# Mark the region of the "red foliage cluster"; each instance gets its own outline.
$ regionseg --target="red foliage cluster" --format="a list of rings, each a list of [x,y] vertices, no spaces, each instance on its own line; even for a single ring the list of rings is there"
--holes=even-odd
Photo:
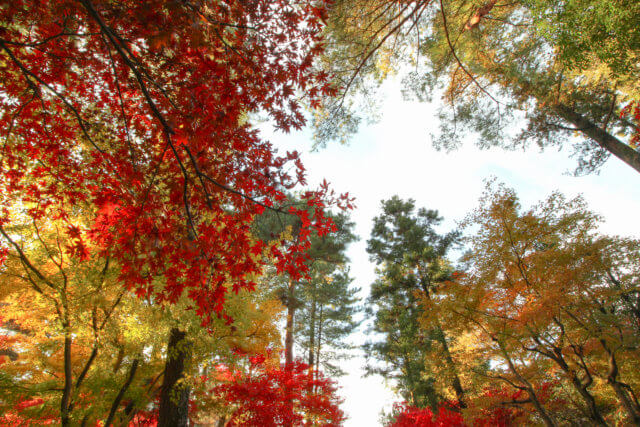
[[[396,415],[395,420],[389,427],[462,427],[466,426],[460,413],[449,410],[443,407],[439,408],[438,412],[434,414],[432,410],[428,408],[418,408],[410,406],[406,404],[394,404],[393,410]]]
[[[269,116],[282,130],[298,129],[305,123],[299,102],[301,95],[309,105],[317,105],[321,96],[334,94],[327,75],[312,66],[321,49],[320,34],[326,3],[314,0],[201,1],[139,0],[13,0],[0,7],[0,49],[3,59],[0,69],[0,127],[4,141],[0,158],[0,227],[8,222],[10,205],[24,206],[30,219],[52,218],[68,222],[66,252],[83,260],[94,246],[120,263],[122,283],[142,296],[153,295],[156,302],[173,302],[186,291],[206,324],[211,312],[222,316],[227,283],[233,283],[233,290],[254,288],[249,276],[262,268],[256,255],[271,251],[280,270],[296,276],[304,273],[304,252],[311,226],[322,235],[334,227],[322,210],[330,202],[347,208],[352,202],[347,195],[336,196],[326,186],[302,196],[313,209],[310,219],[305,209],[290,208],[290,213],[302,218],[301,238],[284,253],[255,240],[250,231],[252,219],[267,209],[284,205],[284,191],[304,182],[304,170],[295,152],[280,156],[243,120],[246,114],[259,111]],[[71,214],[79,206],[88,206],[96,214],[89,229],[74,224]],[[286,172],[289,163],[297,169],[293,175]]]
[[[630,142],[632,148],[637,149],[640,147],[640,102],[636,101],[632,101],[623,108],[620,114],[620,117],[623,118],[627,117],[635,126],[635,132],[632,136]]]
[[[309,425],[338,426],[344,419],[344,414],[339,408],[340,400],[336,395],[336,386],[321,374],[310,370],[308,365],[298,362],[285,366],[271,367],[266,364],[264,358],[254,357],[250,359],[250,367],[249,373],[235,372],[232,381],[224,383],[214,388],[213,393],[223,399],[230,407],[235,408],[229,425],[266,426]]]
[[[394,404],[393,409],[394,422],[388,427],[404,427],[415,426],[419,427],[450,426],[464,427],[468,426],[479,427],[507,427],[527,424],[530,419],[531,410],[524,405],[528,402],[526,392],[522,390],[514,390],[507,387],[487,388],[482,394],[478,396],[469,404],[471,412],[475,414],[472,418],[468,416],[464,417],[456,409],[456,405],[449,402],[443,403],[436,414],[429,408],[418,408],[405,404]],[[544,382],[536,392],[538,399],[543,403],[549,404],[553,407],[559,407],[565,403],[553,396],[553,389],[557,384],[553,382]]]
[[[517,425],[517,421],[527,417],[527,412],[522,408],[515,405],[508,406],[494,405],[489,408],[480,408],[481,415],[476,417],[473,422],[474,427],[492,427],[490,426],[503,427]],[[487,388],[480,398],[488,400],[494,400],[497,402],[517,402],[526,399],[525,394],[523,390],[511,390],[504,387],[500,388]]]
[[[34,415],[33,413],[26,416],[23,412],[28,409],[38,407],[44,403],[43,399],[39,398],[26,398],[20,401],[14,406],[14,410],[6,412],[0,416],[0,427],[26,427],[31,426],[54,425],[59,423],[59,419],[53,416],[45,415]]]

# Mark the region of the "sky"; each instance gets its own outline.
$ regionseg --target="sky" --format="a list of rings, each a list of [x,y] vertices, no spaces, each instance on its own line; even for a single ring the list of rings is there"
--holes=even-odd
[[[380,211],[380,201],[395,195],[416,200],[416,206],[437,210],[444,219],[442,231],[453,229],[470,211],[476,208],[486,180],[492,177],[516,190],[524,209],[542,200],[556,190],[569,197],[583,196],[591,210],[604,217],[600,232],[640,238],[640,175],[618,159],[611,158],[596,176],[575,177],[568,174],[576,167],[576,160],[570,157],[570,146],[561,151],[554,149],[541,152],[536,147],[526,151],[480,150],[469,143],[450,153],[436,151],[431,144],[430,133],[437,131],[438,123],[434,105],[402,100],[398,82],[392,81],[384,86],[379,122],[369,125],[362,125],[358,134],[346,145],[335,143],[312,153],[312,138],[310,129],[285,135],[265,129],[262,134],[281,150],[297,150],[301,152],[310,188],[316,187],[325,178],[338,193],[347,191],[356,198],[356,209],[351,213],[360,241],[350,246],[351,274],[355,279],[353,285],[362,288],[361,296],[364,300],[375,277],[374,265],[369,260],[365,250],[373,219]],[[380,376],[363,378],[364,355],[360,353],[343,365],[349,374],[339,380],[340,393],[345,399],[342,407],[349,418],[344,426],[351,427],[374,426],[379,425],[380,410],[389,410],[393,402],[400,400]],[[362,330],[351,338],[354,343],[363,343],[367,338]]]

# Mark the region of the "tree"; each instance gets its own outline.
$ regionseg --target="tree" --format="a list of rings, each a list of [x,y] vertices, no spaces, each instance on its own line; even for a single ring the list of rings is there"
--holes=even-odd
[[[288,364],[294,361],[294,344],[299,345],[311,368],[317,368],[323,341],[328,345],[323,349],[327,354],[329,349],[344,344],[340,341],[352,332],[357,325],[353,318],[357,310],[356,304],[358,300],[356,293],[360,290],[348,288],[352,280],[348,274],[346,251],[349,244],[357,239],[352,230],[354,225],[344,212],[335,214],[327,211],[327,216],[334,222],[331,234],[312,233],[309,237],[310,245],[306,255],[305,268],[308,272],[305,278],[297,278],[290,276],[275,276],[268,278],[275,292],[287,309],[287,315],[285,327],[285,359]],[[294,217],[283,217],[276,212],[266,212],[256,219],[255,232],[263,240],[272,239],[290,245],[295,244],[296,238],[300,224]],[[323,359],[324,368],[332,374],[340,371],[328,362],[332,358]],[[304,209],[305,202],[299,200],[296,205]],[[336,353],[336,358],[343,356]]]
[[[142,331],[149,325],[139,321],[142,316],[150,322],[157,321],[159,315],[146,303],[136,309],[131,304],[131,295],[114,281],[117,274],[111,260],[99,258],[84,262],[64,251],[68,221],[81,224],[84,217],[60,221],[34,220],[20,224],[15,220],[12,227],[0,227],[3,241],[11,247],[6,254],[7,258],[0,272],[1,303],[3,307],[2,336],[9,339],[5,341],[2,350],[9,358],[2,367],[3,388],[6,392],[2,403],[6,409],[25,399],[40,401],[39,405],[31,405],[31,411],[57,419],[64,425],[91,421],[107,414],[111,404],[118,410],[120,401],[135,379],[134,387],[144,388],[140,385],[140,376],[150,377],[157,368],[156,342],[152,339],[140,343],[133,335]],[[96,403],[100,388],[108,384],[108,391],[102,391],[102,399]],[[141,357],[145,347],[150,357]],[[25,219],[25,215],[17,213],[13,217]]]
[[[346,252],[348,245],[357,239],[353,232],[354,223],[349,220],[346,214],[340,213],[332,216],[337,229],[335,233],[325,236],[312,236],[312,242],[309,252],[310,261],[309,270],[309,279],[302,281],[297,299],[300,305],[296,330],[297,341],[306,357],[308,365],[317,371],[322,366],[323,370],[332,375],[344,375],[336,362],[349,356],[345,351],[355,348],[344,340],[355,330],[359,323],[353,317],[359,310],[357,293],[361,290],[350,286],[353,280],[349,274]]]
[[[338,405],[339,401],[335,394],[335,386],[321,375],[310,372],[306,364],[295,362],[291,367],[271,366],[265,363],[265,356],[258,355],[250,358],[250,365],[248,373],[234,372],[230,381],[219,385],[211,391],[222,399],[226,405],[232,408],[232,414],[228,425],[272,426],[295,425],[311,425],[334,426],[341,425],[344,416]]]
[[[443,87],[442,97],[446,105],[441,111],[441,133],[435,141],[437,147],[453,149],[459,146],[463,129],[479,134],[477,144],[483,148],[498,146],[510,149],[524,147],[533,141],[541,148],[566,145],[571,134],[582,134],[573,147],[578,158],[578,173],[594,171],[612,154],[640,172],[640,155],[636,144],[638,124],[623,115],[624,108],[639,98],[636,85],[640,72],[634,61],[640,51],[640,43],[634,31],[625,31],[638,25],[638,4],[632,1],[597,1],[581,0],[562,2],[535,0],[505,3],[469,0],[455,2],[437,1],[394,2],[346,0],[336,2],[329,18],[327,64],[335,67],[336,81],[342,91],[337,100],[328,99],[326,115],[320,115],[320,137],[334,137],[330,129],[342,121],[357,126],[357,120],[347,108],[353,91],[367,92],[366,80],[371,77],[380,81],[390,73],[409,66],[413,70],[404,75],[405,93],[422,100],[431,98],[437,87]],[[514,134],[509,123],[524,123],[521,132]],[[606,37],[606,48],[600,41]]]
[[[87,229],[88,218],[81,209],[76,210],[76,216],[60,220],[31,218],[20,208],[11,213],[11,226],[0,227],[1,239],[9,246],[0,273],[0,304],[2,311],[0,322],[0,384],[4,392],[0,409],[5,415],[0,422],[9,425],[38,420],[67,425],[89,425],[99,422],[109,425],[125,423],[137,417],[156,401],[165,377],[173,373],[162,366],[168,358],[163,341],[178,324],[192,340],[190,363],[183,370],[182,386],[199,391],[192,378],[214,361],[234,359],[234,350],[241,348],[247,352],[263,352],[277,345],[280,338],[276,326],[281,308],[277,301],[270,299],[266,290],[232,292],[226,303],[226,311],[235,318],[233,324],[215,317],[206,329],[201,327],[201,320],[189,309],[186,295],[169,308],[155,305],[151,296],[140,300],[118,282],[119,267],[112,259],[100,257],[100,249],[88,245],[84,260],[64,250],[70,246],[67,227],[71,224],[81,233]]]
[[[468,237],[469,251],[462,257],[467,269],[438,287],[437,298],[423,299],[425,307],[423,323],[428,329],[437,321],[446,326],[449,336],[456,337],[455,347],[462,366],[497,386],[501,383],[516,392],[521,390],[522,396],[504,400],[501,404],[524,408],[532,404],[539,420],[548,425],[557,425],[563,421],[604,425],[613,424],[618,417],[628,423],[638,424],[637,390],[638,385],[636,356],[638,337],[636,310],[638,290],[638,271],[636,261],[640,247],[638,241],[600,235],[596,233],[599,217],[588,211],[582,199],[567,200],[557,193],[527,211],[523,211],[513,190],[490,183],[478,209],[467,218],[464,224],[474,232]],[[485,362],[482,370],[477,369],[478,360]]]
[[[400,387],[413,406],[437,405],[438,399],[428,372],[425,372],[425,358],[432,350],[432,346],[441,346],[445,356],[447,382],[453,389],[460,405],[464,407],[464,392],[454,362],[449,351],[448,340],[440,324],[427,331],[421,331],[418,320],[422,313],[419,303],[420,296],[429,299],[434,287],[452,272],[445,259],[446,253],[455,243],[458,237],[456,231],[440,236],[434,229],[442,220],[436,211],[419,208],[416,213],[414,200],[404,201],[395,196],[389,200],[382,202],[382,214],[374,219],[374,224],[367,248],[372,260],[378,265],[378,279],[372,286],[368,302],[370,307],[369,312],[374,318],[373,331],[384,335],[384,341],[371,343],[366,347],[373,357],[391,364],[391,369],[384,367],[380,369],[369,367],[369,372],[400,378]]]
[[[87,258],[89,245],[119,268],[118,283],[159,305],[175,303],[186,293],[206,327],[219,318],[232,321],[224,308],[229,293],[255,289],[254,276],[261,270],[267,255],[276,257],[278,270],[296,276],[304,274],[304,253],[311,227],[324,234],[332,228],[322,209],[340,199],[350,204],[348,197],[333,199],[327,185],[302,195],[313,213],[312,217],[293,207],[286,211],[279,206],[287,199],[283,191],[304,182],[304,170],[295,152],[279,157],[247,122],[246,115],[262,110],[284,131],[303,125],[298,98],[316,106],[318,97],[332,92],[325,73],[314,70],[314,60],[321,50],[319,37],[325,5],[321,2],[175,2],[159,0],[154,3],[51,0],[36,3],[17,1],[0,8],[3,25],[0,36],[2,90],[0,125],[4,130],[0,187],[3,207],[23,204],[32,219],[54,218],[66,221],[82,203],[91,206],[89,232],[80,234],[70,223],[66,249],[81,259]],[[303,216],[298,241],[285,253],[250,234],[252,219],[266,209]],[[2,209],[0,226],[10,223],[9,210]],[[285,168],[290,161],[296,167],[295,177],[288,174]]]
[[[154,3],[52,0],[38,3],[12,2],[2,9],[3,30],[0,45],[3,54],[2,123],[4,138],[2,187],[3,201],[33,203],[32,216],[64,217],[82,200],[93,204],[96,214],[89,235],[74,240],[79,255],[88,239],[110,254],[121,268],[120,281],[141,295],[155,294],[157,303],[175,302],[185,289],[205,321],[223,312],[227,278],[236,283],[235,290],[255,286],[248,277],[261,269],[255,255],[261,254],[265,245],[250,236],[250,220],[265,209],[277,209],[285,197],[282,189],[305,180],[300,162],[294,178],[282,169],[288,161],[297,161],[296,152],[280,158],[242,118],[260,108],[284,130],[300,127],[304,121],[294,97],[297,90],[311,101],[331,91],[324,75],[311,68],[317,54],[323,4],[278,2],[158,2]],[[311,225],[326,233],[331,226],[322,213],[322,190],[304,195],[314,209],[314,222],[303,222],[300,242],[287,253],[276,252],[278,268],[297,275]],[[162,289],[153,285],[157,276],[165,277]]]
[[[299,312],[297,333],[298,343],[307,359],[306,363],[313,369],[317,371],[321,369],[333,377],[346,374],[340,367],[340,361],[351,357],[349,351],[356,348],[353,344],[349,343],[348,338],[360,324],[354,317],[360,310],[358,293],[361,289],[349,287],[353,280],[349,275],[348,269],[335,271],[331,274],[324,274],[316,267],[312,267],[313,276],[308,283],[304,283],[302,299],[303,305]]]

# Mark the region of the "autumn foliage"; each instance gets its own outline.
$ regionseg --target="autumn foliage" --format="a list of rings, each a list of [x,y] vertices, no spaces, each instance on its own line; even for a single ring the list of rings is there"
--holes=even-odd
[[[468,249],[463,258],[466,268],[437,284],[434,298],[421,298],[424,309],[421,322],[424,329],[444,324],[453,359],[463,376],[468,405],[462,412],[471,420],[488,420],[482,425],[536,423],[553,425],[561,419],[577,420],[581,423],[637,422],[640,418],[640,409],[635,398],[638,388],[637,344],[640,337],[637,281],[640,241],[599,234],[597,228],[600,218],[588,210],[581,198],[569,200],[557,193],[528,210],[522,209],[514,190],[490,182],[477,210],[468,216],[464,225],[475,230],[467,239]],[[447,371],[435,371],[447,378]],[[442,354],[440,349],[432,357]]]
[[[319,40],[327,5],[324,1],[158,1],[48,0],[35,2],[18,0],[0,3],[0,99],[2,142],[0,157],[0,294],[3,311],[0,383],[7,392],[0,402],[6,413],[49,415],[64,425],[102,423],[107,425],[137,421],[155,401],[171,351],[163,342],[170,330],[188,331],[185,347],[193,350],[192,369],[204,368],[207,360],[228,358],[231,347],[242,346],[254,351],[277,340],[274,333],[279,308],[257,285],[266,266],[297,279],[305,275],[312,230],[321,236],[336,229],[324,212],[329,206],[351,207],[350,197],[335,194],[324,181],[317,190],[304,191],[294,203],[288,200],[287,192],[305,183],[305,170],[296,152],[279,154],[252,125],[255,113],[267,118],[280,130],[300,129],[305,121],[302,108],[317,106],[320,98],[335,93],[327,75],[314,65],[323,48]],[[272,239],[260,240],[252,227],[264,210],[296,219],[299,226],[288,240],[277,230]],[[184,385],[193,386],[186,372],[176,373]],[[25,402],[42,402],[24,408]]]
[[[0,126],[7,131],[2,155],[0,227],[10,224],[15,215],[8,207],[24,205],[24,213],[35,220],[51,218],[67,221],[64,251],[80,259],[88,259],[90,245],[96,245],[99,255],[111,257],[120,267],[119,281],[140,296],[153,295],[156,303],[173,302],[185,291],[206,323],[212,314],[222,315],[227,287],[222,283],[233,282],[233,291],[256,286],[251,277],[261,269],[260,254],[276,256],[278,269],[295,276],[304,273],[304,255],[311,226],[325,234],[333,227],[322,211],[329,202],[351,203],[346,196],[334,198],[326,184],[320,190],[304,193],[304,201],[313,208],[311,216],[296,207],[280,208],[286,198],[283,191],[305,181],[303,167],[294,151],[281,156],[246,122],[247,115],[258,111],[270,117],[281,130],[299,129],[304,123],[300,99],[310,106],[333,91],[326,74],[313,68],[315,57],[321,52],[320,33],[324,2],[255,1],[195,2],[127,2],[50,0],[37,2],[19,1],[6,2],[0,10],[0,49],[3,53]],[[284,251],[256,240],[250,233],[251,220],[269,207],[301,217],[300,239]],[[80,204],[92,206],[93,222],[84,226],[73,223],[68,213]]]
[[[339,43],[331,44],[331,12],[360,11],[377,18],[355,19],[373,32],[361,60],[357,49],[341,64],[357,73],[376,68],[374,52],[407,23],[420,32],[421,15],[432,2],[380,2],[352,2],[328,0],[0,0],[0,420],[0,425],[182,425],[188,422],[254,426],[341,425],[345,419],[335,383],[317,370],[319,365],[340,373],[332,364],[348,346],[343,340],[356,326],[357,290],[351,289],[346,248],[355,239],[348,217],[336,211],[354,208],[349,194],[336,194],[325,181],[310,190],[298,151],[280,153],[260,134],[256,122],[268,122],[284,133],[304,127],[306,113],[336,99],[338,82],[360,85],[358,76],[330,75],[322,68],[342,53]],[[489,183],[479,206],[463,223],[464,230],[439,235],[440,215],[395,197],[383,203],[384,214],[376,219],[367,250],[379,267],[369,302],[374,332],[383,339],[365,347],[373,360],[367,371],[394,379],[406,403],[394,406],[391,426],[619,425],[640,423],[640,265],[640,241],[600,234],[598,216],[587,210],[583,199],[568,200],[558,193],[525,211],[513,190]],[[460,59],[476,59],[478,77],[503,86],[503,95],[518,94],[518,103],[534,103],[528,132],[548,137],[549,126],[582,132],[638,170],[640,105],[626,96],[621,110],[614,89],[604,94],[608,113],[593,115],[578,105],[601,89],[578,90],[579,80],[555,82],[555,68],[530,84],[515,67],[504,73],[494,60],[483,72],[473,45],[498,5],[491,1],[481,7],[466,1],[455,14],[440,1],[439,19],[458,25],[472,12],[480,19],[460,34],[460,53],[440,58],[443,34],[454,54],[447,27],[424,50],[444,72],[453,71],[452,89],[459,81],[490,96]],[[582,152],[585,170],[597,169],[606,151],[591,157]],[[304,347],[310,366],[293,360],[294,341]],[[277,358],[286,308],[285,365]],[[512,18],[524,10],[516,3],[500,8],[503,17]],[[458,265],[446,257],[461,245],[466,247]],[[517,46],[533,32],[514,32]],[[558,87],[558,98],[552,101],[545,87]],[[473,105],[465,114],[470,119],[483,104]],[[357,28],[343,27],[344,34],[354,36]],[[402,19],[385,37],[385,27]],[[491,27],[503,36],[495,16]],[[613,140],[615,130],[629,141]],[[483,136],[501,135],[487,128]]]
[[[444,407],[440,407],[435,413],[429,408],[418,408],[404,404],[395,404],[393,408],[394,416],[394,421],[387,426],[392,427],[443,427],[447,426],[456,427],[462,427],[466,426],[460,413],[449,410]]]
[[[228,381],[224,382],[213,389],[212,393],[220,397],[232,410],[229,425],[267,426],[308,425],[339,426],[344,419],[344,415],[339,408],[341,400],[336,396],[337,387],[320,373],[310,370],[308,365],[298,362],[288,365],[279,365],[273,366],[265,362],[265,356],[258,355],[249,358],[250,365],[247,372],[237,371],[232,373]]]

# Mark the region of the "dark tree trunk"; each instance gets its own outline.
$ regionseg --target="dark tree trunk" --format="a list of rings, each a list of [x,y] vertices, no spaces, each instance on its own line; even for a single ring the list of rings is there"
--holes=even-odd
[[[316,372],[318,371],[320,366],[321,346],[322,342],[323,324],[323,307],[321,304],[320,309],[319,318],[318,320],[319,324],[317,342],[317,349],[315,361],[317,368]],[[317,373],[316,376],[317,378]]]
[[[119,392],[114,400],[107,418],[105,422],[105,427],[109,427],[112,423],[122,400],[126,392],[130,386],[135,376],[139,363],[139,359],[135,358],[131,366],[126,380]]]
[[[73,382],[72,372],[71,349],[72,341],[71,334],[68,329],[68,325],[65,325],[64,352],[64,370],[65,380],[62,398],[61,401],[61,426],[70,426],[70,405]]]
[[[175,326],[170,332],[163,382],[161,390],[158,423],[158,427],[188,427],[188,405],[190,392],[190,388],[184,383],[185,369],[190,357],[191,351],[191,345],[186,339],[186,333]]]
[[[439,321],[437,323],[437,336],[439,341],[442,345],[452,386],[456,395],[460,408],[466,408],[464,393],[454,361],[451,355],[445,335]]]
[[[640,153],[635,150],[609,133],[602,129],[585,117],[568,106],[561,104],[557,104],[555,110],[559,116],[571,123],[581,132],[594,141],[600,146],[633,168],[640,173]]]
[[[518,380],[522,384],[528,395],[531,402],[542,419],[543,423],[548,427],[556,427],[556,424],[549,414],[544,408],[539,400],[531,383],[518,372],[503,344],[499,339],[492,337],[492,338],[498,345],[510,371]]]
[[[613,274],[610,269],[607,273],[611,281],[616,288],[616,289],[620,291],[620,296],[624,303],[624,304],[631,313],[637,332],[640,332],[640,295],[636,294],[636,299],[637,300],[633,301],[630,292],[625,292],[622,284]]]
[[[310,329],[310,333],[308,359],[308,363],[311,369],[314,370],[315,354],[314,356],[315,348],[315,327],[316,305],[315,296],[312,304],[310,315],[311,319]]]
[[[460,408],[466,408],[464,392],[457,370],[456,366],[451,354],[443,328],[438,318],[436,318],[436,335],[437,339],[442,346],[452,387],[454,390]],[[430,294],[428,286],[423,283],[422,285],[422,289],[427,299],[430,300]]]
[[[637,403],[632,398],[627,391],[624,384],[618,380],[618,367],[614,352],[607,344],[605,340],[601,339],[600,342],[604,350],[609,356],[609,371],[607,377],[607,383],[611,386],[619,400],[629,416],[631,423],[634,425],[640,426],[640,408]]]
[[[295,308],[295,282],[290,279],[288,288],[287,299],[287,310],[285,340],[285,362],[288,367],[293,361],[293,340],[294,342],[293,334],[294,322]]]
[[[590,417],[596,425],[605,426],[609,425],[605,421],[597,407],[595,399],[588,389],[592,382],[591,377],[591,373],[585,372],[588,378],[586,382],[581,380],[576,372],[569,367],[565,360],[560,348],[554,348],[554,352],[547,357],[549,357],[556,362],[556,363],[569,377],[576,390],[581,396],[586,405]]]

